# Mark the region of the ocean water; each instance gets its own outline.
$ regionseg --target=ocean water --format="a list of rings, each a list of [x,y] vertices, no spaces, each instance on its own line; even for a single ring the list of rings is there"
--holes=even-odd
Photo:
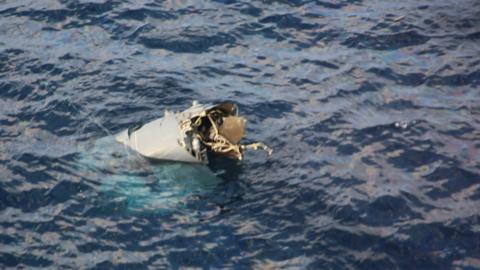
[[[480,2],[475,0],[417,1],[304,0],[282,1],[31,0],[0,0],[0,269],[421,269],[480,269]],[[183,110],[195,100],[204,103],[234,101],[248,121],[246,142],[263,141],[275,150],[270,158],[261,152],[247,152],[243,162],[233,164],[220,160],[208,168],[185,164],[147,161],[113,142],[112,135],[137,123],[161,117],[165,109]]]

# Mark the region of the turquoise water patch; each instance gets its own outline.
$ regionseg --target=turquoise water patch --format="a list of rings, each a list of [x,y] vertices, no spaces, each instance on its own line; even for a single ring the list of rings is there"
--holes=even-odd
[[[77,164],[83,172],[83,176],[87,179],[97,179],[93,182],[103,198],[99,200],[106,205],[113,203],[124,206],[124,210],[130,213],[156,213],[167,214],[174,210],[179,210],[192,198],[206,194],[212,191],[221,180],[206,165],[164,161],[152,161],[144,158],[115,141],[113,137],[109,136],[81,146],[80,157]]]

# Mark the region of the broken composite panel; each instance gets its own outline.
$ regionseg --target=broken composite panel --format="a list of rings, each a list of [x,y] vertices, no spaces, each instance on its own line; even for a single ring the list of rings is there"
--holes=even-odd
[[[215,105],[203,105],[194,101],[191,107],[181,112],[166,111],[163,117],[152,121],[148,123],[130,128],[116,135],[116,140],[124,144],[147,158],[195,163],[208,163],[208,154],[220,155],[240,160],[243,160],[243,152],[248,149],[262,149],[271,154],[273,150],[262,143],[256,143],[244,145],[240,143],[245,134],[246,119],[238,115],[238,107],[234,103],[226,102]]]

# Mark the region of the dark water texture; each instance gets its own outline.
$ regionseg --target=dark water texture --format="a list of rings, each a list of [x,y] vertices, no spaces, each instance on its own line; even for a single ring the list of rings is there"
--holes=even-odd
[[[214,1],[0,0],[0,268],[107,269],[215,268],[260,269],[480,269],[480,2],[475,0],[445,1]],[[248,153],[244,162],[214,176],[174,164],[155,164],[130,156],[127,160],[92,147],[135,123],[160,117],[166,108],[178,110],[189,106],[195,98],[203,103],[234,100],[249,120],[247,141],[265,141],[276,150],[269,159],[261,152]]]

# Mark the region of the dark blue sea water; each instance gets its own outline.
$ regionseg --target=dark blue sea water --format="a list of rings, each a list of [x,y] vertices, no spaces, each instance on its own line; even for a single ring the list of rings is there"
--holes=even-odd
[[[189,269],[480,269],[480,2],[476,0],[444,1],[306,1],[284,1],[28,0],[0,0],[0,268],[24,269]],[[128,152],[114,142],[111,135],[137,123],[161,117],[165,109],[180,110],[190,106],[194,99],[206,104],[227,100],[235,101],[248,120],[247,142],[263,141],[275,149],[271,158],[260,152],[247,152],[244,162],[211,169],[176,163],[152,163]]]

